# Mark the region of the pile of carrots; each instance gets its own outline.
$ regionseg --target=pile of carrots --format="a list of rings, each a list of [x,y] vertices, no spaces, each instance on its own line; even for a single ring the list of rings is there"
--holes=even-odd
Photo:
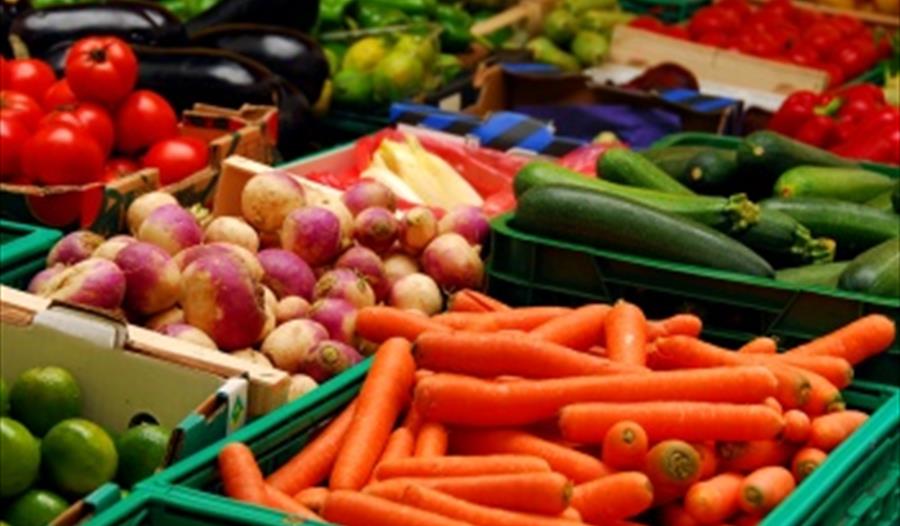
[[[226,494],[233,498],[347,526],[544,526],[661,524],[667,526],[756,524],[827,458],[828,454],[866,421],[867,414],[845,408],[839,391],[850,383],[855,365],[889,347],[895,336],[895,323],[881,315],[869,315],[827,335],[780,354],[771,338],[757,338],[734,352],[700,340],[701,319],[684,313],[662,321],[647,320],[640,308],[622,300],[614,305],[589,305],[576,309],[549,307],[511,308],[475,291],[456,294],[449,312],[430,318],[387,307],[362,308],[357,319],[358,336],[380,345],[358,396],[290,461],[264,479],[251,450],[239,442],[223,447],[218,460]]]

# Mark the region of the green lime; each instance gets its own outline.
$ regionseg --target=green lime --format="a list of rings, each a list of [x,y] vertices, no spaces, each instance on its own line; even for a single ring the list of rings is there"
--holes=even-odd
[[[376,100],[385,101],[396,101],[405,99],[420,92],[426,77],[421,62],[408,54],[400,52],[390,52],[378,65],[373,74],[373,84]]]
[[[336,104],[344,106],[359,107],[363,107],[372,103],[373,95],[372,78],[370,74],[354,70],[342,70],[335,75],[332,80],[333,86],[333,98]]]
[[[68,504],[63,498],[49,491],[33,489],[21,496],[11,504],[4,516],[11,526],[45,526],[62,513],[68,508]]]
[[[578,21],[575,15],[569,11],[564,9],[555,9],[546,16],[543,25],[543,34],[556,44],[560,46],[565,46],[573,39],[578,28]]]
[[[382,59],[387,52],[384,42],[380,38],[374,37],[366,37],[354,43],[347,51],[343,58],[342,65],[343,69],[349,69],[364,72],[371,72]]]
[[[5,415],[9,413],[10,406],[9,399],[9,391],[7,386],[4,380],[0,377],[0,415]]]
[[[143,424],[129,429],[120,436],[116,443],[119,461],[117,480],[123,487],[131,487],[136,483],[150,476],[163,464],[172,432],[161,426],[157,425]]]
[[[400,54],[411,55],[418,60],[423,68],[432,64],[436,61],[440,52],[437,46],[437,41],[433,38],[414,35],[402,35],[397,41],[391,51]]]
[[[10,395],[11,411],[12,416],[21,422],[38,437],[45,435],[54,425],[63,420],[80,416],[82,404],[81,391],[77,382],[69,372],[59,367],[40,367],[30,369],[22,373],[13,385]]]
[[[44,438],[41,449],[45,471],[58,488],[68,493],[83,495],[92,491],[101,485],[112,480],[116,473],[118,458],[114,442],[102,428],[87,420],[74,418],[59,423],[50,430]]]
[[[40,442],[30,433],[26,427],[17,421],[7,417],[0,417],[0,498],[9,497],[20,493],[28,489],[38,476],[41,458],[40,451]]]

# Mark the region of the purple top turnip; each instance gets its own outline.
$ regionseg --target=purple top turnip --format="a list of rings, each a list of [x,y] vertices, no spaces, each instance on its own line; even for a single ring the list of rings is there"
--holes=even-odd
[[[250,274],[253,279],[258,281],[262,279],[264,275],[264,271],[256,255],[241,247],[230,243],[217,242],[209,244],[193,246],[182,251],[177,254],[174,259],[180,270],[184,271],[189,265],[198,259],[208,256],[225,257],[229,258],[240,265]]]
[[[342,196],[342,200],[351,213],[355,216],[367,208],[374,207],[381,207],[393,211],[396,209],[396,199],[394,193],[385,185],[379,182],[368,179],[362,179],[347,189]]]
[[[384,265],[379,256],[372,250],[362,246],[354,246],[349,249],[340,256],[335,264],[335,268],[349,269],[364,277],[371,287],[375,294],[376,301],[384,301],[389,290],[389,285],[385,273]]]
[[[176,264],[164,250],[152,244],[137,241],[120,250],[114,262],[125,273],[126,283],[125,307],[129,312],[144,315],[151,315],[172,307],[179,300],[181,283],[181,274]]]
[[[339,197],[323,194],[317,194],[308,200],[308,204],[326,209],[334,213],[338,218],[340,222],[344,247],[351,242],[353,236],[354,216],[341,200]]]
[[[274,329],[263,342],[261,350],[272,363],[276,367],[292,374],[298,372],[308,353],[317,345],[328,338],[328,332],[323,326],[316,322],[309,320],[294,320],[289,321]]]
[[[223,242],[231,243],[244,248],[252,253],[256,253],[259,249],[259,238],[257,232],[246,222],[241,218],[226,216],[216,218],[206,226],[204,234],[204,243]]]
[[[257,174],[248,181],[241,194],[241,208],[243,217],[257,230],[263,232],[274,232],[280,229],[287,215],[294,210],[303,207],[306,203],[305,192],[302,186],[288,174],[282,171],[273,171]]]
[[[388,287],[392,287],[396,281],[405,276],[418,272],[420,269],[418,262],[406,254],[399,253],[395,253],[388,256],[384,259],[385,274],[388,282]]]
[[[117,235],[107,240],[97,247],[91,256],[106,259],[114,261],[119,251],[129,245],[137,242],[137,240],[131,236],[121,235]]]
[[[300,296],[286,296],[279,301],[275,309],[276,323],[279,325],[291,320],[300,319],[306,317],[311,307],[308,301]]]
[[[255,365],[263,367],[275,368],[274,366],[268,358],[262,353],[251,348],[247,348],[229,353],[231,356]]]
[[[324,274],[317,282],[314,289],[314,298],[319,299],[328,298],[343,299],[358,309],[375,305],[375,295],[373,290],[364,277],[352,270],[344,268],[337,268]]]
[[[482,283],[484,272],[484,266],[477,249],[470,245],[461,235],[454,233],[446,233],[439,236],[428,245],[422,256],[422,264],[426,273],[433,278],[438,285],[447,292],[465,288],[477,289]]]
[[[263,283],[273,291],[278,298],[283,298],[287,296],[299,296],[308,300],[312,298],[313,288],[316,281],[315,275],[309,265],[301,258],[292,252],[281,249],[267,249],[260,252],[257,257],[264,271]]]
[[[443,301],[439,287],[431,277],[421,273],[415,273],[406,276],[396,281],[391,289],[389,304],[394,307],[406,310],[417,310],[427,315],[434,315],[441,311]]]
[[[384,253],[392,247],[397,238],[400,227],[399,222],[391,211],[382,207],[371,207],[364,210],[357,215],[354,222],[354,239],[360,244],[369,248],[378,253]]]
[[[343,246],[343,238],[339,219],[333,212],[324,208],[314,206],[293,211],[285,219],[281,232],[282,248],[299,256],[311,266],[316,267],[330,263],[338,256]]]
[[[445,215],[439,222],[439,229],[441,234],[452,232],[456,233],[465,238],[468,243],[479,246],[484,244],[490,229],[488,220],[480,208],[473,206],[458,206]]]
[[[137,235],[142,224],[147,217],[157,208],[167,205],[176,205],[179,203],[173,195],[163,192],[151,192],[140,196],[129,206],[126,215],[126,219],[129,230],[133,235]]]
[[[318,382],[324,382],[362,361],[362,356],[353,348],[339,341],[327,340],[320,343],[307,353],[300,371],[308,375]]]
[[[307,375],[303,374],[296,374],[291,376],[287,400],[292,401],[310,392],[318,387],[318,383],[313,379]]]
[[[212,349],[217,349],[215,342],[209,336],[199,329],[190,325],[183,323],[175,323],[162,326],[156,331],[162,334],[176,338],[185,341],[193,343],[200,346]]]
[[[67,267],[61,264],[59,264],[49,267],[37,273],[31,280],[28,286],[27,291],[34,294],[42,295],[54,277],[63,272]]]
[[[114,310],[120,307],[125,296],[126,282],[125,275],[114,263],[106,259],[94,258],[89,258],[70,267],[50,278],[42,288],[42,296],[57,300],[109,310]]]
[[[154,244],[158,246],[173,256],[186,248],[200,244],[202,240],[203,233],[201,228],[193,215],[178,205],[165,205],[155,209],[142,223],[137,236],[138,240]]]
[[[184,323],[184,311],[179,307],[172,307],[149,318],[144,324],[145,327],[151,330],[157,331],[162,327],[166,325],[173,324]]]
[[[343,299],[325,298],[314,303],[309,313],[310,318],[325,327],[329,334],[331,339],[337,340],[348,344],[353,342],[355,335],[356,316],[357,312],[353,305]]]
[[[416,207],[409,210],[400,222],[399,242],[402,249],[407,253],[413,255],[417,255],[438,235],[438,222],[433,212],[429,209],[425,207]]]
[[[200,329],[211,337],[220,349],[233,350],[248,347],[257,341],[263,329],[266,319],[263,289],[240,264],[233,259],[212,255],[197,259],[186,268],[182,275],[182,295],[181,302],[186,322]]]
[[[55,244],[50,251],[47,257],[46,266],[51,267],[57,264],[71,265],[92,257],[93,252],[104,242],[104,238],[94,232],[81,230],[66,235]]]

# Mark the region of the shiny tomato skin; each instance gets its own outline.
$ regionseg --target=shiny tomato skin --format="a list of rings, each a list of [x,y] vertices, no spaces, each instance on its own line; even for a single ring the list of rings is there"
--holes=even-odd
[[[59,79],[46,92],[42,102],[45,111],[53,111],[59,106],[68,105],[76,103],[78,99],[72,91],[66,79]]]
[[[63,123],[49,123],[41,128],[24,144],[21,162],[24,176],[29,180],[39,184],[50,185],[81,185],[101,180],[103,173],[104,156],[100,147],[89,133],[82,128]]]
[[[103,180],[106,182],[111,182],[124,176],[135,172],[141,168],[134,160],[127,158],[112,158],[107,161],[104,168],[104,175]]]
[[[159,170],[160,185],[168,185],[179,181],[204,168],[208,163],[208,144],[201,140],[193,137],[182,136],[161,141],[152,146],[143,159],[142,163],[144,167],[153,167]]]
[[[16,119],[7,117],[0,117],[0,181],[5,182],[16,181],[21,174],[21,152],[30,135],[30,133],[26,126],[20,121]]]
[[[0,117],[10,118],[18,120],[31,132],[35,131],[44,113],[39,104],[31,97],[23,93],[8,90],[6,91],[0,91]]]
[[[37,101],[42,101],[45,93],[56,80],[55,74],[48,64],[38,59],[16,59],[7,61],[4,65],[6,80],[4,89],[20,92],[30,96]]]
[[[79,99],[103,104],[111,107],[126,97],[133,89],[137,79],[138,69],[137,59],[129,44],[119,38],[107,36],[86,37],[74,43],[69,51],[65,66],[66,76],[72,91]]]
[[[81,102],[73,105],[59,106],[57,110],[50,113],[43,119],[42,124],[54,122],[62,122],[81,127],[93,137],[104,153],[104,157],[108,156],[113,146],[115,129],[112,119],[108,112],[100,105],[88,102]]]
[[[139,90],[130,94],[122,103],[117,110],[115,119],[116,133],[116,145],[118,150],[125,153],[134,153],[144,149],[160,141],[177,135],[177,117],[174,110],[162,96],[150,90]]]

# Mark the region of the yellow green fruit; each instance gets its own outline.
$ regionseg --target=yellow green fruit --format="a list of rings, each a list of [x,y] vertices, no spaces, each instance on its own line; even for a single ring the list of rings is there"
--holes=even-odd
[[[414,57],[408,54],[394,51],[387,55],[378,65],[373,74],[373,87],[376,100],[385,101],[395,101],[404,99],[416,94],[421,91],[425,80],[425,73],[421,62]]]
[[[366,37],[353,44],[347,51],[343,58],[342,64],[342,68],[364,72],[369,72],[374,69],[387,53],[387,49],[384,43],[380,38],[374,37]]]
[[[30,433],[26,427],[17,421],[7,417],[0,417],[0,498],[10,497],[18,494],[29,488],[38,476],[41,461],[40,442]]]
[[[32,368],[22,373],[15,382],[10,393],[11,415],[25,425],[34,434],[39,437],[43,436],[57,423],[68,418],[73,418],[81,415],[82,400],[81,391],[75,378],[65,369],[53,366]]]
[[[68,503],[61,497],[49,491],[36,489],[29,491],[12,502],[4,515],[4,519],[12,526],[45,526],[62,513],[68,508]]]
[[[117,472],[118,457],[114,442],[102,428],[87,420],[75,418],[63,421],[52,428],[43,439],[41,446],[42,460],[44,471],[57,488],[67,493],[82,495],[89,493],[101,485],[112,480]]]
[[[159,425],[144,424],[129,429],[122,434],[116,442],[119,461],[117,480],[123,487],[130,487],[153,474],[163,464],[172,432]]]

